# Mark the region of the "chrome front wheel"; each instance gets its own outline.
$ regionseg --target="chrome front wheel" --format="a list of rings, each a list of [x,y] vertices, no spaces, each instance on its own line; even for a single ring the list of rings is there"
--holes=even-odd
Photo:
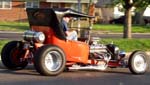
[[[136,51],[132,53],[129,59],[129,63],[128,63],[130,71],[134,74],[144,74],[146,71],[148,67],[148,57],[146,53],[142,51]]]

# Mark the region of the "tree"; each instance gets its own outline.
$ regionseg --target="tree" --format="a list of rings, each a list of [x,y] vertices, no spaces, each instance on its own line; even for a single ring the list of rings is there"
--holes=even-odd
[[[141,24],[139,25],[145,24],[143,18],[143,14],[145,10],[150,4],[150,0],[143,0],[145,1],[142,0],[136,3],[138,4],[135,5],[136,9],[135,12],[135,16],[134,23],[137,24]]]
[[[113,0],[113,4],[115,5],[118,4],[122,4],[124,9],[125,9],[125,19],[124,23],[125,21],[124,26],[124,33],[123,37],[126,38],[130,38],[128,39],[132,38],[131,32],[132,30],[131,31],[132,23],[132,19],[131,10],[134,6],[136,9],[140,9],[145,8],[150,4],[150,0]]]

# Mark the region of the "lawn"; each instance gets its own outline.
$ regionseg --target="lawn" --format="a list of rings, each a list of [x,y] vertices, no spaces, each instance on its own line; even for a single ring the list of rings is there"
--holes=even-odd
[[[93,26],[93,30],[99,30],[107,32],[110,32],[119,33],[117,32],[122,33],[123,31],[123,25],[119,25],[109,24],[94,24]],[[132,33],[150,33],[150,25],[143,26],[133,25],[132,28]]]
[[[29,25],[28,22],[0,22],[0,31],[8,31],[6,30],[13,31],[24,31],[28,29],[29,29]],[[106,32],[110,32],[119,33],[117,32],[122,33],[123,31],[123,25],[108,24],[94,24],[93,26],[93,30],[100,30]],[[150,33],[150,25],[145,26],[141,26],[133,25],[132,28],[132,32],[135,33]],[[81,27],[88,27],[88,24],[86,24],[82,22],[81,23]],[[78,27],[76,25],[73,26]]]
[[[1,54],[1,50],[6,43],[10,41],[8,40],[0,40],[0,52]]]
[[[29,29],[29,24],[26,22],[0,22],[0,31],[15,31],[19,32],[17,31],[21,32],[26,30]]]
[[[129,52],[136,50],[150,51],[150,39],[102,39],[102,41],[101,39],[99,43],[108,44],[113,42],[113,44],[117,44],[115,45],[119,46],[120,50],[123,50]]]

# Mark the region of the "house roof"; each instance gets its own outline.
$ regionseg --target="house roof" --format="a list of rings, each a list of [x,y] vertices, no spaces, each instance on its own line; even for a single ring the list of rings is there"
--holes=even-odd
[[[59,2],[63,3],[78,3],[79,0],[46,0],[44,1],[48,2],[61,3]],[[90,0],[84,0],[80,0],[81,3],[90,3]],[[96,3],[98,1],[96,0],[91,0],[92,2]]]
[[[106,6],[111,4],[112,2],[112,0],[98,0],[96,4],[95,5],[97,8],[106,7]]]
[[[14,1],[24,1],[22,2],[27,1],[38,1],[47,2],[60,3],[78,3],[80,1],[78,0],[11,0]],[[93,3],[97,3],[98,0],[80,0],[81,3],[90,3],[90,1]]]

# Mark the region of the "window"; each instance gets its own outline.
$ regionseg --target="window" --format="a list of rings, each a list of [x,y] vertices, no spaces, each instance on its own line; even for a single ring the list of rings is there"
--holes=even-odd
[[[51,6],[51,8],[60,8],[61,7],[59,3],[52,3]]]
[[[80,11],[78,10],[82,11],[82,4],[80,4],[80,8],[78,7],[78,3],[73,4],[71,5],[71,9],[73,9],[77,11]]]
[[[11,9],[12,5],[12,1],[10,0],[0,0],[0,9]]]
[[[39,2],[37,1],[30,1],[26,2],[26,8],[39,8]]]

